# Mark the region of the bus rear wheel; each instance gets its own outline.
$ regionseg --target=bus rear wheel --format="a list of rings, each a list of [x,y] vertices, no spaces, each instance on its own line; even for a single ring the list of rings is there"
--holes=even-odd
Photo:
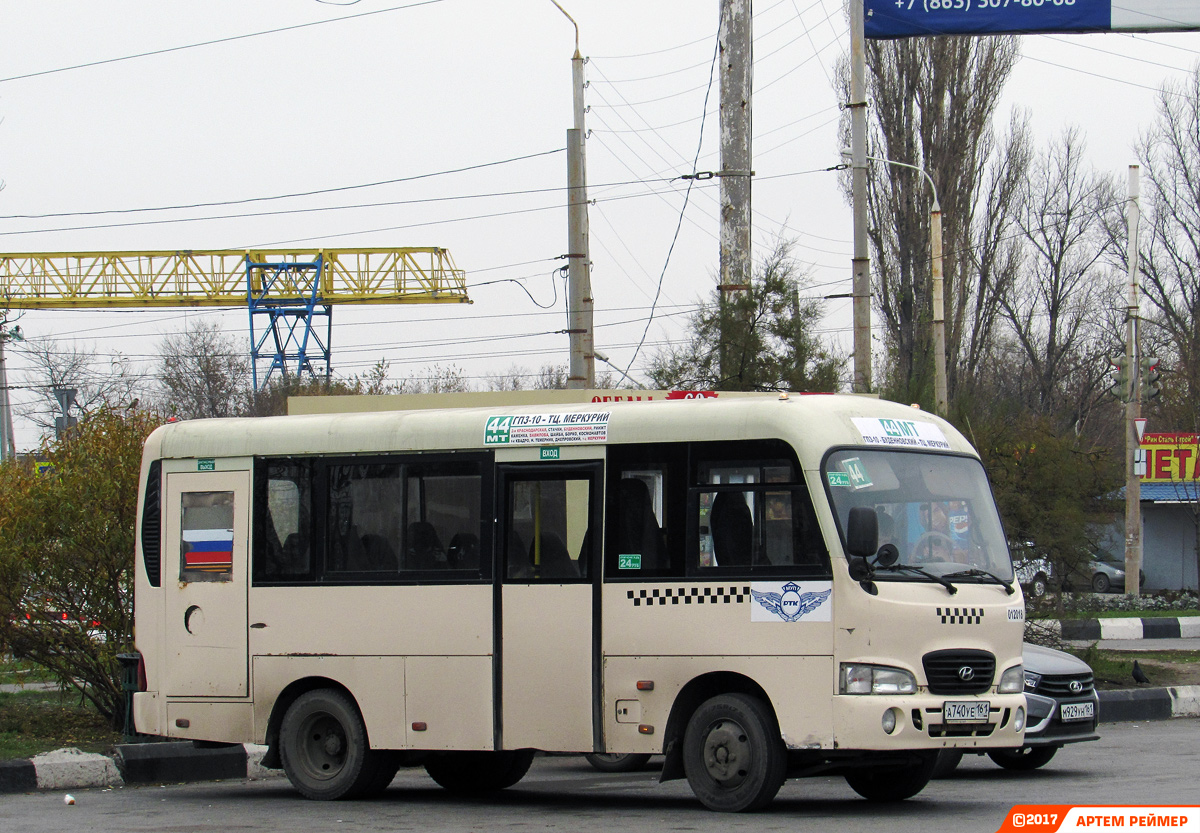
[[[760,699],[742,694],[728,694],[711,698],[702,704],[692,716],[685,731],[683,754],[684,769],[694,794],[710,810],[734,812],[762,809],[774,799],[786,776],[786,752],[774,717]]]
[[[919,764],[906,767],[888,767],[856,769],[846,773],[845,778],[850,787],[861,796],[871,801],[884,802],[895,802],[904,800],[918,794],[932,778],[938,759],[937,752],[923,754]]]
[[[304,693],[290,705],[283,720],[280,733],[281,754],[283,767],[293,786],[307,798],[319,800],[333,800],[357,796],[375,786],[382,773],[377,765],[381,761],[370,752],[365,726],[353,701],[342,692],[330,689],[319,689]]]
[[[425,763],[425,768],[430,777],[442,787],[455,793],[466,794],[497,791],[513,786],[523,778],[531,766],[535,753],[532,749],[492,752],[450,752],[434,754]]]

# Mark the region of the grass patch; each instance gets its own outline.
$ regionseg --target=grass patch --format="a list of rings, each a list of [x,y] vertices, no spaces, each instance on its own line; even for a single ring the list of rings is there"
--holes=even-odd
[[[1127,610],[1091,611],[1067,611],[1059,618],[1051,608],[1049,611],[1044,611],[1045,618],[1058,618],[1072,620],[1107,618],[1167,618],[1195,616],[1200,616],[1200,610],[1181,610],[1177,611],[1155,610]]]
[[[1099,649],[1094,644],[1086,648],[1067,649],[1091,666],[1098,689],[1136,688],[1132,675],[1133,662],[1137,660],[1153,686],[1192,685],[1200,684],[1200,653],[1185,651],[1115,651]]]
[[[27,685],[31,683],[49,682],[52,678],[45,670],[33,665],[11,660],[0,660],[0,685]]]
[[[74,747],[89,752],[104,752],[120,740],[120,733],[114,731],[105,719],[89,704],[80,704],[78,695],[41,691],[23,691],[19,692],[0,692],[0,760],[29,757],[44,752],[66,747]]]

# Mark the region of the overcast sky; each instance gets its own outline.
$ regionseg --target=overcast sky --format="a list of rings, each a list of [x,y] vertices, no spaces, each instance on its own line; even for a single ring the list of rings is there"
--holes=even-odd
[[[338,306],[334,309],[333,362],[336,375],[350,377],[385,357],[394,379],[452,366],[483,387],[489,374],[568,361],[560,255],[566,251],[565,132],[571,125],[570,63],[575,30],[549,0],[363,0],[347,5],[304,0],[40,0],[34,3],[0,2],[0,251],[19,252],[284,247],[441,246],[467,274],[473,305]],[[718,0],[559,0],[581,26],[581,49],[588,58],[588,155],[597,347],[636,376],[665,340],[678,337],[687,313],[712,290],[717,256],[717,180],[694,185],[688,199],[684,172],[718,170],[715,82],[703,116],[718,23]],[[841,0],[755,0],[754,243],[761,253],[780,234],[796,240],[795,254],[811,271],[811,295],[849,292],[851,221],[837,182],[839,105],[831,81],[849,42]],[[1027,36],[1000,113],[1025,108],[1041,145],[1073,124],[1082,130],[1093,166],[1124,178],[1138,135],[1151,123],[1160,84],[1185,78],[1200,56],[1200,34]],[[148,369],[163,335],[203,316],[242,338],[249,332],[246,310],[157,310],[114,313],[93,310],[29,312],[19,322],[28,340],[51,338],[101,353]],[[198,209],[128,213],[132,209],[224,203],[355,186],[429,174],[416,181]],[[828,301],[825,335],[849,348],[848,300]],[[9,345],[9,384],[28,385],[20,345]],[[17,448],[36,445],[37,429],[17,415]],[[12,392],[17,408],[34,397],[20,386]],[[661,276],[662,288],[654,318],[646,325]]]

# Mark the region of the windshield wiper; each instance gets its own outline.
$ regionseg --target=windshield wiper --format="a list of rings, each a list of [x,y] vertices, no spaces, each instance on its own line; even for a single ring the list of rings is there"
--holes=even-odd
[[[1010,584],[994,574],[988,571],[977,568],[971,568],[969,569],[948,574],[947,573],[946,578],[960,578],[971,577],[986,578],[997,584],[1003,586],[1008,595],[1013,595],[1016,591]]]
[[[956,586],[945,578],[934,574],[921,568],[900,563],[887,566],[877,566],[874,572],[888,572],[905,571],[926,577],[935,582],[939,583],[947,589],[950,595],[955,595],[958,591]]]

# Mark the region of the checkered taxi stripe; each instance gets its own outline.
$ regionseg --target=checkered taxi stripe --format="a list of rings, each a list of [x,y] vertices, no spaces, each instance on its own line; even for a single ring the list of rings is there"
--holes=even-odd
[[[941,624],[961,624],[976,625],[980,624],[984,615],[984,608],[947,608],[937,607],[936,613],[940,618]]]
[[[673,604],[715,604],[744,603],[750,600],[750,586],[718,587],[706,587],[690,587],[633,590],[627,591],[627,598],[632,601],[634,606],[647,606]]]

